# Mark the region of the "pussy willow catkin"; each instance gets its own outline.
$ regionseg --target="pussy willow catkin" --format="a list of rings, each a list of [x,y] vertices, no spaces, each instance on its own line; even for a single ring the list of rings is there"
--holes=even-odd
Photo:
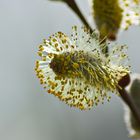
[[[105,98],[110,99],[109,92],[117,93],[117,88],[119,88],[118,81],[124,76],[129,73],[129,67],[123,63],[126,62],[128,57],[125,52],[127,48],[126,46],[122,46],[116,45],[111,47],[110,56],[106,57],[102,54],[102,50],[99,48],[104,48],[106,44],[100,44],[99,36],[95,31],[91,34],[86,27],[78,28],[75,26],[72,28],[73,32],[70,38],[62,32],[58,32],[51,36],[50,36],[48,40],[44,40],[43,44],[40,45],[38,53],[41,58],[41,60],[36,61],[36,65],[35,69],[37,76],[40,80],[40,82],[43,86],[45,90],[49,93],[54,95],[66,103],[71,106],[76,107],[82,110],[89,109],[94,105],[98,105],[99,102],[103,102]]]
[[[133,25],[137,25],[140,24],[140,1],[138,0],[91,0],[92,7],[94,20],[98,29],[100,32],[101,39],[102,37],[103,39],[106,35],[109,39],[114,40],[115,40],[119,29],[128,29],[129,26],[135,24]]]

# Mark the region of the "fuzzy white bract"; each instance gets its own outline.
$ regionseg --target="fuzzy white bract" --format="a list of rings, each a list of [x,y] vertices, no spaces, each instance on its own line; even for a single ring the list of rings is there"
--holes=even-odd
[[[41,60],[36,61],[36,65],[35,69],[37,76],[40,80],[40,82],[43,86],[45,90],[49,93],[54,95],[66,103],[71,106],[76,107],[82,110],[90,109],[92,106],[104,101],[104,98],[110,99],[109,92],[117,93],[117,88],[121,88],[118,85],[118,81],[124,76],[129,73],[129,66],[127,66],[127,57],[126,53],[127,47],[125,46],[121,46],[117,45],[111,46],[109,57],[105,57],[102,53],[101,48],[107,47],[105,45],[100,43],[98,34],[95,30],[91,34],[88,29],[84,27],[80,28],[73,26],[72,29],[73,31],[70,38],[62,32],[58,32],[51,36],[40,45],[38,53],[41,58]]]

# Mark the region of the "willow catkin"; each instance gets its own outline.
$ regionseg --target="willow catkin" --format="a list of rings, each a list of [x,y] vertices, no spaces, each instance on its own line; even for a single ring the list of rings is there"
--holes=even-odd
[[[118,81],[124,76],[129,73],[129,66],[124,64],[123,62],[126,62],[128,58],[126,54],[127,47],[124,45],[122,46],[116,45],[112,48],[109,56],[105,57],[100,49],[106,46],[106,44],[100,44],[99,36],[95,30],[92,34],[86,27],[78,28],[75,26],[72,28],[73,32],[70,38],[62,32],[58,32],[51,36],[50,36],[48,40],[44,40],[44,43],[40,45],[38,53],[41,58],[41,60],[36,61],[36,65],[35,69],[37,76],[40,80],[40,82],[46,90],[49,93],[54,95],[66,103],[71,106],[76,107],[82,110],[89,109],[94,105],[98,105],[98,103],[103,102],[105,98],[110,99],[109,92],[117,93],[117,88],[119,88]]]
[[[102,39],[107,36],[109,40],[115,40],[116,38],[117,32],[118,34],[119,29],[125,29],[125,30],[129,28],[129,26],[133,25],[137,25],[140,24],[140,4],[139,0],[91,0],[93,15],[94,20],[97,27],[100,33],[101,39]]]

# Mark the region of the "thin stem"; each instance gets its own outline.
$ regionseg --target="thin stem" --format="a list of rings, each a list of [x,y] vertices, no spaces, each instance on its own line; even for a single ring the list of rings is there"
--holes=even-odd
[[[65,0],[65,1],[70,8],[76,13],[79,18],[83,23],[86,27],[87,26],[92,32],[92,29],[88,22],[87,21],[79,8],[76,3],[75,0]]]
[[[132,98],[127,92],[125,89],[125,88],[130,82],[130,75],[129,74],[125,76],[119,81],[119,86],[123,88],[118,88],[118,90],[120,94],[120,95],[123,100],[128,106],[133,114],[135,118],[139,124],[140,126],[140,113],[137,107]]]

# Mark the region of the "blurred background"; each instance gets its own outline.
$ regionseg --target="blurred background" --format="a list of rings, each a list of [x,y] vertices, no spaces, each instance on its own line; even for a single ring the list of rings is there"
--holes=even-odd
[[[37,54],[38,46],[44,38],[48,38],[48,36],[55,32],[60,31],[70,34],[71,26],[74,25],[81,25],[81,23],[75,14],[62,3],[52,2],[45,0],[0,0],[0,140],[129,140],[128,135],[123,118],[124,111],[122,102],[120,98],[114,95],[109,103],[107,102],[89,111],[81,111],[77,109],[71,108],[62,102],[61,102],[55,97],[46,93],[41,86],[35,74],[34,69],[35,62],[38,58]],[[128,31],[120,33],[117,42],[121,44],[127,44],[129,47],[129,56],[131,60],[132,72],[140,72],[140,54],[139,56],[140,48],[140,27],[131,27]],[[90,13],[87,0],[77,0],[77,2],[88,19],[89,19]]]

